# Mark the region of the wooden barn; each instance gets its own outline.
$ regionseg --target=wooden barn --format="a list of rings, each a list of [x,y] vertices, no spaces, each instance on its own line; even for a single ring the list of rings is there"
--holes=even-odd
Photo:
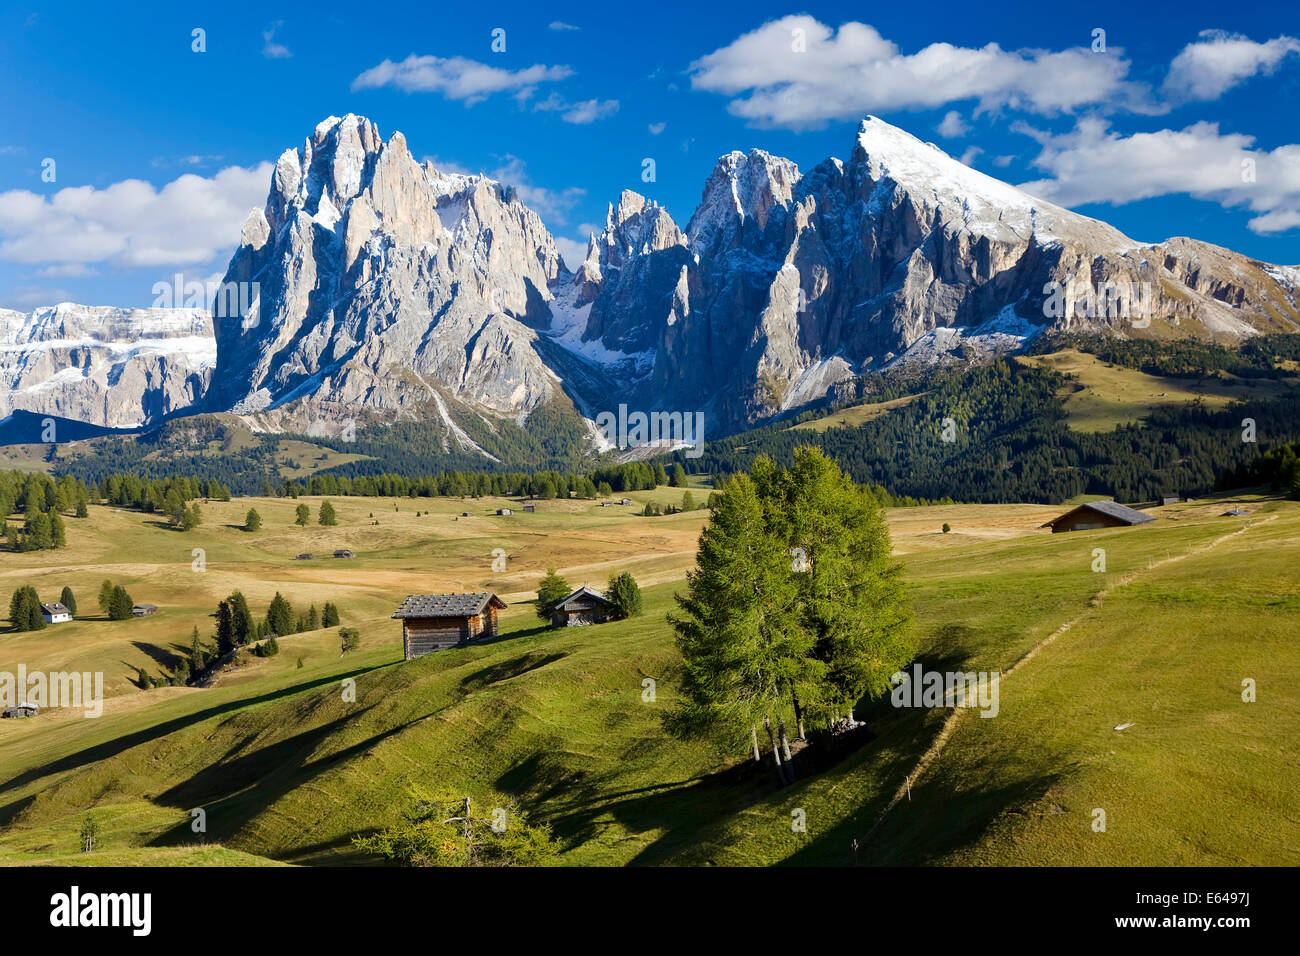
[[[409,595],[391,617],[402,620],[404,657],[408,660],[436,651],[498,635],[498,611],[508,605],[490,591],[477,593]]]
[[[499,516],[509,516],[514,514],[513,510],[508,508],[501,508],[494,513]]]
[[[555,604],[551,612],[552,625],[556,627],[577,626],[604,622],[612,617],[613,603],[601,593],[585,585]]]
[[[1083,504],[1046,523],[1040,527],[1050,527],[1053,533],[1139,525],[1154,521],[1153,516],[1109,500],[1102,500]]]
[[[154,615],[157,611],[157,606],[146,603],[142,603],[133,605],[132,614],[136,617],[140,617]]]
[[[526,513],[533,513],[537,510],[534,504],[523,504],[523,511]]]
[[[340,549],[334,551],[334,557],[336,558],[349,559],[355,557],[354,552],[349,549]]]

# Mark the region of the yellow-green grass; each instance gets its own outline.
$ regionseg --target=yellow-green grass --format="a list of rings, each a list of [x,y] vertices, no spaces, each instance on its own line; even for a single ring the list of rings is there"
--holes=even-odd
[[[876,419],[895,409],[909,404],[925,392],[883,402],[859,404],[847,407],[830,413],[824,416],[800,423],[791,427],[798,429],[822,432],[834,427],[856,427]]]
[[[1199,399],[1212,409],[1238,401],[1272,399],[1282,390],[1293,387],[1288,380],[1230,378],[1201,380],[1157,376],[1133,369],[1107,363],[1092,355],[1072,350],[1064,350],[1044,355],[1019,357],[1019,361],[1053,369],[1070,378],[1063,391],[1067,421],[1077,431],[1092,432],[1109,431],[1122,424],[1134,423],[1159,408],[1177,406]]]
[[[1285,749],[1297,737],[1296,674],[1294,567],[1300,552],[1300,506],[1249,497],[1247,518],[1222,518],[1216,501],[1158,510],[1159,520],[1143,527],[1053,535],[1037,527],[1060,509],[1010,505],[894,509],[889,518],[909,586],[922,662],[938,670],[1008,670],[1067,621],[1077,622],[1006,679],[996,720],[964,712],[944,751],[868,841],[867,834],[950,713],[867,704],[858,713],[879,736],[785,790],[740,755],[666,737],[659,719],[676,698],[677,656],[664,617],[691,561],[700,513],[646,520],[579,502],[540,502],[538,514],[483,518],[455,519],[456,502],[336,499],[344,529],[284,529],[296,501],[262,501],[267,541],[205,524],[198,531],[219,555],[248,595],[285,591],[285,555],[307,549],[295,535],[359,540],[371,509],[390,536],[391,549],[357,547],[357,560],[289,564],[294,585],[323,587],[363,629],[362,650],[340,659],[332,632],[287,636],[276,658],[254,659],[210,688],[123,692],[95,721],[58,713],[0,725],[0,863],[67,860],[86,810],[96,808],[105,847],[83,862],[202,862],[201,852],[228,852],[296,863],[358,862],[349,838],[399,820],[411,784],[443,785],[518,803],[554,829],[565,863],[848,863],[852,838],[862,840],[861,862],[1066,862],[1084,846],[1090,863],[1226,862],[1225,846],[1237,847],[1239,862],[1279,862],[1297,846],[1295,775]],[[401,663],[400,628],[386,616],[417,579],[438,590],[460,580],[512,594],[499,639]],[[558,631],[541,628],[524,598],[547,562],[600,583],[610,567],[630,567],[646,584],[646,614],[629,621]],[[118,514],[94,508],[81,547],[116,554],[96,533],[125,536]],[[495,587],[487,545],[503,536],[512,555],[508,587]],[[1247,675],[1260,678],[1260,702],[1234,705],[1230,691]],[[1093,806],[1112,807],[1109,832],[1090,844]],[[196,806],[209,815],[204,849],[188,825]],[[0,669],[13,668],[12,639],[0,635]],[[790,827],[794,809],[807,813],[808,833]],[[342,680],[356,680],[356,702],[343,700]],[[1106,572],[1093,572],[1096,548],[1106,549]],[[655,680],[655,700],[643,700],[646,678]],[[1199,552],[1242,527],[1242,535]],[[1182,856],[1167,856],[1181,834]]]
[[[279,473],[289,479],[302,479],[307,478],[319,471],[362,460],[368,460],[370,456],[340,452],[334,449],[301,440],[283,439],[277,443],[276,458]]]

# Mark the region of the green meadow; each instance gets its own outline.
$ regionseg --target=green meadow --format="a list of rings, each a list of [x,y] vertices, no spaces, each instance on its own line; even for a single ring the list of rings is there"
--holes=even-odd
[[[1001,672],[997,718],[971,710],[894,708],[886,698],[858,706],[868,729],[836,748],[812,747],[797,782],[784,788],[749,756],[666,736],[660,718],[676,697],[678,658],[665,617],[689,567],[706,511],[642,518],[645,502],[680,503],[681,488],[632,493],[633,506],[543,500],[535,514],[490,515],[512,501],[333,498],[340,525],[295,527],[290,498],[206,503],[200,528],[178,533],[148,515],[93,506],[89,519],[69,520],[67,550],[0,556],[0,582],[8,590],[30,583],[49,601],[67,583],[79,601],[79,621],[25,634],[0,633],[0,670],[103,670],[108,698],[98,719],[63,710],[0,723],[0,862],[11,864],[202,865],[370,863],[351,838],[400,821],[413,786],[442,787],[517,806],[552,829],[564,865],[1113,864],[1298,864],[1300,785],[1294,741],[1300,740],[1300,505],[1252,495],[1234,499],[1249,515],[1220,517],[1231,504],[1214,500],[1155,509],[1152,525],[1054,535],[1038,527],[1063,509],[1032,505],[956,505],[891,510],[891,533],[908,582],[921,662],[927,669]],[[246,657],[207,688],[134,686],[137,667],[162,676],[188,648],[194,626],[210,642],[216,602],[238,587],[259,617],[278,590],[299,610],[331,600],[362,636],[360,650],[342,656],[334,629],[286,636],[273,658]],[[409,593],[493,589],[509,603],[497,639],[404,662],[394,608]],[[553,565],[575,586],[631,570],[645,589],[645,613],[631,620],[557,631],[541,626],[530,603],[537,580]],[[110,623],[93,606],[104,577],[160,609],[152,618]],[[78,830],[91,810],[101,831],[97,850],[78,854]],[[249,506],[265,520],[258,533],[240,530]],[[1245,680],[1255,680],[1255,702],[1241,700]],[[1096,549],[1105,549],[1106,571],[1094,571]]]

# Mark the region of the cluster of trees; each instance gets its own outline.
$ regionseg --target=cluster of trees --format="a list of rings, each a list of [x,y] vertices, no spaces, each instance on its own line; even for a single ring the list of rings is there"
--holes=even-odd
[[[16,551],[44,550],[66,546],[66,528],[63,515],[71,513],[78,517],[87,517],[90,492],[84,484],[66,475],[56,481],[45,473],[14,471],[0,472],[0,534],[9,550]],[[21,527],[9,521],[9,516],[17,512],[24,514]]]
[[[616,619],[623,619],[638,615],[642,612],[643,598],[638,584],[630,573],[623,572],[610,576],[604,595],[613,603],[612,616]],[[538,597],[535,608],[538,617],[548,622],[556,605],[574,590],[563,576],[557,573],[556,568],[549,568],[545,577],[540,580],[537,589]]]
[[[277,591],[270,603],[263,619],[256,621],[242,591],[236,590],[219,603],[216,614],[217,620],[216,640],[218,656],[223,656],[241,646],[264,639],[336,626],[340,623],[339,610],[333,602],[326,602],[320,612],[314,602],[307,611],[295,614],[292,603]]]
[[[1070,348],[1091,354],[1106,362],[1156,375],[1185,378],[1222,378],[1228,376],[1251,378],[1279,378],[1289,374],[1283,363],[1300,361],[1300,335],[1275,333],[1252,337],[1235,348],[1191,339],[1173,340],[1122,339],[1106,334],[1068,333],[1040,337],[1030,350],[1035,354],[1044,354]]]
[[[888,693],[890,676],[911,661],[914,652],[899,565],[892,559],[889,533],[880,507],[819,449],[797,449],[790,469],[781,469],[765,456],[755,460],[751,472],[730,478],[716,497],[710,524],[701,535],[696,567],[688,573],[686,593],[675,596],[680,612],[668,615],[684,660],[683,701],[664,719],[668,731],[680,737],[708,737],[730,747],[751,746],[756,761],[760,759],[758,726],[764,727],[778,777],[785,783],[794,778],[788,725],[805,741],[809,724],[830,729],[853,720],[853,708],[862,698]]]
[[[134,602],[130,595],[122,585],[115,584],[109,579],[104,579],[101,584],[97,598],[97,602],[100,609],[110,620],[126,620],[133,618]]]
[[[658,503],[647,502],[642,512],[643,516],[657,516],[692,511],[699,507],[691,491],[685,491],[683,495],[682,501],[680,506],[669,505],[661,507]]]
[[[230,501],[231,490],[213,477],[201,481],[198,477],[175,474],[162,479],[146,480],[133,473],[113,473],[91,487],[92,498],[113,506],[138,510],[148,513],[170,514],[173,509],[168,502],[186,503],[201,498],[222,501]]]
[[[954,373],[939,380],[934,389],[884,416],[858,426],[831,428],[819,433],[770,427],[710,442],[697,464],[714,475],[745,472],[761,453],[788,467],[797,449],[814,443],[837,461],[856,481],[883,486],[896,506],[901,496],[936,502],[1059,502],[1083,493],[1107,495],[1124,502],[1155,500],[1162,493],[1203,494],[1214,489],[1223,473],[1249,464],[1261,455],[1261,447],[1300,440],[1300,394],[1289,391],[1270,401],[1253,401],[1214,411],[1198,402],[1152,411],[1143,423],[1097,433],[1075,432],[1067,426],[1060,392],[1066,381],[1052,370],[1020,363],[1000,361]],[[1254,419],[1259,442],[1243,441],[1243,419]]]
[[[1284,493],[1292,500],[1300,500],[1300,442],[1283,444],[1269,451],[1254,461],[1238,467],[1224,474],[1219,481],[1220,489],[1228,489],[1259,485],[1269,486],[1273,491]]]

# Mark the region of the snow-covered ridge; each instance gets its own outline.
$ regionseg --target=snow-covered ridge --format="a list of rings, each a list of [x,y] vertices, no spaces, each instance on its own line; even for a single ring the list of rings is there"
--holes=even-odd
[[[906,190],[916,200],[927,201],[951,211],[975,232],[995,236],[1006,231],[1023,240],[1034,234],[1041,242],[1070,240],[1120,251],[1142,245],[1106,223],[1076,213],[1036,197],[954,159],[933,143],[925,142],[875,116],[867,116],[858,127],[856,141],[874,181],[889,179]]]

